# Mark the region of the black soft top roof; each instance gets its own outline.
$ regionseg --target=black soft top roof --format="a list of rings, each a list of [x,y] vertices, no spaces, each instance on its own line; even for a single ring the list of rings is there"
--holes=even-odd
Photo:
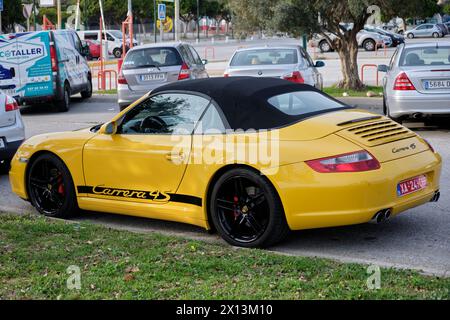
[[[324,111],[293,116],[284,113],[268,103],[268,99],[278,95],[298,91],[313,91],[329,97],[310,85],[292,83],[285,80],[273,78],[236,77],[222,78],[212,78],[184,81],[180,81],[165,85],[153,90],[152,94],[168,91],[187,91],[200,93],[208,96],[214,100],[221,109],[230,126],[234,130],[241,129],[245,130],[252,129],[271,129],[286,126],[320,113],[334,111],[329,109]],[[344,109],[349,107],[342,104],[342,108],[336,110]]]

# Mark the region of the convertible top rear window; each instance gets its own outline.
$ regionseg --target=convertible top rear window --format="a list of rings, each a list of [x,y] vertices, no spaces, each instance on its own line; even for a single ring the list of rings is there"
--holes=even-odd
[[[270,104],[285,114],[293,116],[297,116],[340,108],[344,107],[344,105],[336,101],[332,100],[321,94],[313,91],[298,91],[296,92],[286,93],[272,97],[268,101]]]

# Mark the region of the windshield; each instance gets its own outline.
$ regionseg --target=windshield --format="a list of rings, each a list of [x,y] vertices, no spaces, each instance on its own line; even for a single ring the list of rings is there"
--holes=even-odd
[[[400,60],[400,66],[450,66],[450,46],[445,47],[425,47],[413,48],[405,49]]]
[[[330,111],[347,107],[348,106],[331,99],[320,93],[312,91],[296,91],[298,92],[293,92],[275,96],[269,99],[268,102],[273,106],[284,113],[291,116],[298,116],[317,113],[318,112],[323,112]]]
[[[131,69],[143,68],[148,67],[156,67],[181,66],[182,62],[181,58],[177,50],[173,48],[148,48],[130,51],[127,55],[123,65],[124,70]]]
[[[122,39],[123,37],[123,35],[121,31],[117,30],[108,30],[107,32],[113,36],[114,37],[118,39]]]
[[[233,58],[230,65],[233,66],[240,66],[263,65],[273,65],[294,64],[298,64],[298,57],[296,49],[259,49],[257,50],[249,50],[237,52]]]

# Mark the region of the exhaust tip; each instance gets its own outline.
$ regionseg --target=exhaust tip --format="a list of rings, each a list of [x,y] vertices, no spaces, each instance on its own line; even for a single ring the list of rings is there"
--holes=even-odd
[[[429,201],[432,202],[438,202],[440,198],[440,191],[436,191],[431,200]]]
[[[376,224],[380,224],[390,219],[392,213],[391,209],[383,209],[376,213],[370,222],[371,223]]]

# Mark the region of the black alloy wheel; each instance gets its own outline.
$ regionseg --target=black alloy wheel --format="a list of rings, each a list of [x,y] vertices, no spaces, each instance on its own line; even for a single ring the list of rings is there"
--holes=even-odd
[[[57,157],[51,154],[43,154],[33,161],[28,171],[27,180],[28,195],[33,206],[42,214],[52,217],[66,218],[72,216],[78,209],[75,190],[72,179],[68,170],[62,161]]]
[[[212,218],[214,225],[222,237],[232,245],[246,247],[266,247],[274,244],[285,238],[289,231],[280,199],[272,185],[261,175],[248,169],[240,169],[234,169],[229,171],[219,178],[212,192],[211,197],[210,209],[212,213]]]

